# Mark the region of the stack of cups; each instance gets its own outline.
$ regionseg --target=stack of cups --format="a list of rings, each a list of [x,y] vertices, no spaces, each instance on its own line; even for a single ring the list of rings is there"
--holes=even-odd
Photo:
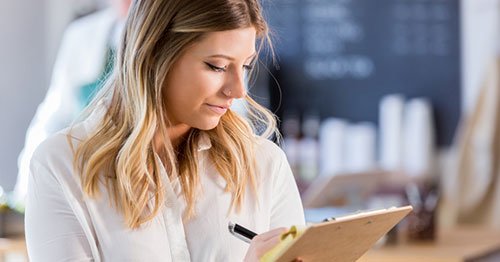
[[[347,123],[345,120],[334,118],[329,118],[324,120],[321,125],[319,134],[320,156],[320,174],[329,176],[344,172],[344,143],[346,135]]]
[[[379,113],[380,143],[380,167],[384,170],[400,170],[402,167],[402,126],[404,106],[404,97],[401,95],[390,95],[383,97],[380,104]]]
[[[422,98],[416,98],[407,102],[405,113],[403,135],[404,140],[403,145],[404,150],[403,153],[403,168],[406,173],[411,176],[427,176],[433,173],[435,146],[434,129],[431,106],[429,100]]]
[[[400,95],[388,95],[381,100],[380,107],[380,166],[383,170],[392,171],[402,171],[411,176],[422,176],[429,175],[433,172],[435,152],[435,146],[434,127],[432,113],[432,108],[430,102],[424,98],[414,98],[405,103],[404,97]]]

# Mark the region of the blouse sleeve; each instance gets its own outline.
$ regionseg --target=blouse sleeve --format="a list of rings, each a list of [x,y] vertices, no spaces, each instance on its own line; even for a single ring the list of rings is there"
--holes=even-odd
[[[63,188],[53,173],[33,158],[31,165],[28,183],[28,189],[25,218],[26,238],[28,253],[30,260],[34,262],[45,261],[55,262],[60,261],[93,261],[91,249],[89,243],[77,217],[73,211],[63,191]]]
[[[276,173],[273,177],[273,192],[271,212],[271,219],[270,228],[283,227],[288,227],[292,225],[304,225],[305,223],[303,207],[297,186],[292,172],[288,162],[286,156],[282,150],[278,148],[276,159],[277,166]]]

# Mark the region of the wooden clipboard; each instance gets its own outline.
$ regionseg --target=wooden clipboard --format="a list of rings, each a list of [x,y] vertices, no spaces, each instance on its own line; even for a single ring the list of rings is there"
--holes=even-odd
[[[276,261],[281,262],[289,262],[300,257],[304,262],[327,261],[349,262],[355,261],[359,258],[385,234],[407,215],[412,211],[412,206],[403,206],[405,207],[391,208],[366,212],[340,217],[332,221],[315,224],[308,227],[287,249],[284,253],[280,255]]]

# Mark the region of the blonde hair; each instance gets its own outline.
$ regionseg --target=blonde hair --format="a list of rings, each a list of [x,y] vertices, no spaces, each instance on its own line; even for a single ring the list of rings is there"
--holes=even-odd
[[[232,194],[231,210],[240,208],[248,185],[256,195],[257,177],[254,148],[258,135],[268,137],[277,133],[274,115],[247,95],[249,117],[245,119],[229,109],[222,117],[217,127],[207,131],[192,128],[185,141],[178,149],[183,151],[175,153],[167,134],[168,123],[162,89],[166,75],[185,48],[200,39],[204,33],[251,27],[256,29],[259,41],[257,50],[260,51],[265,43],[270,44],[267,25],[262,15],[259,0],[200,0],[192,1],[170,0],[161,1],[137,0],[132,4],[113,72],[107,84],[88,109],[87,114],[99,107],[99,101],[110,97],[110,102],[100,123],[92,135],[77,145],[75,152],[75,168],[79,172],[84,192],[93,198],[99,195],[99,182],[104,184],[114,204],[122,213],[128,227],[135,228],[152,219],[160,210],[165,200],[164,183],[161,177],[161,161],[157,161],[153,138],[158,135],[165,141],[161,151],[170,178],[178,177],[187,206],[185,216],[190,217],[195,215],[194,208],[199,188],[197,143],[203,132],[209,137],[212,145],[208,154],[217,170],[227,183],[225,191]]]

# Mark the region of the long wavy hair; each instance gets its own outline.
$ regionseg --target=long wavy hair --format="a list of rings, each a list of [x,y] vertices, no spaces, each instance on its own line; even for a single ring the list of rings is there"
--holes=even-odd
[[[255,160],[255,143],[259,136],[268,137],[277,134],[275,117],[272,113],[254,101],[250,96],[246,96],[248,116],[243,117],[228,109],[214,129],[205,131],[192,128],[176,153],[166,133],[169,126],[162,89],[167,75],[183,50],[201,38],[205,33],[253,27],[257,30],[257,53],[266,45],[272,49],[267,25],[262,15],[261,7],[258,0],[199,0],[193,1],[171,0],[154,1],[150,0],[135,0],[131,7],[121,45],[118,51],[114,70],[105,86],[87,109],[87,115],[103,107],[101,101],[105,100],[105,112],[94,132],[75,147],[74,165],[80,176],[84,192],[91,197],[99,197],[101,182],[109,194],[111,201],[123,215],[127,226],[131,228],[137,228],[157,215],[166,199],[165,186],[161,176],[163,163],[170,178],[178,177],[187,206],[185,214],[188,218],[195,215],[194,208],[199,189],[199,163],[197,145],[202,134],[206,134],[212,145],[207,155],[227,184],[225,191],[232,195],[230,210],[238,211],[248,188],[257,193],[257,170]],[[164,141],[161,149],[155,148],[154,141],[159,136]],[[159,162],[156,157],[161,152],[162,158]]]

